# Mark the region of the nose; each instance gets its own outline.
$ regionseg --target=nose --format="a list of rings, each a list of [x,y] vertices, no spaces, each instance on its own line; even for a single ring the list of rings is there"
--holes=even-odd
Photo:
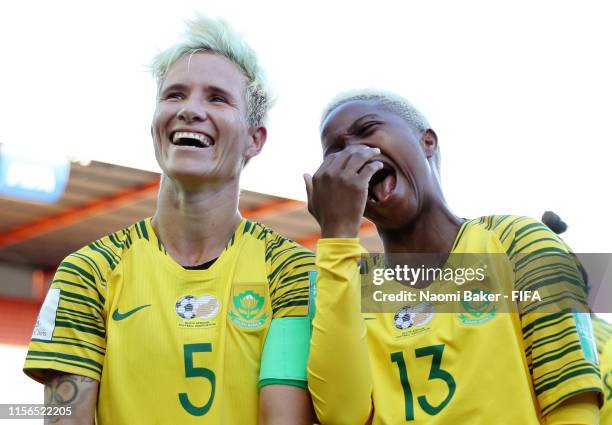
[[[195,102],[188,102],[177,112],[177,118],[181,121],[188,123],[205,121],[207,118],[207,114],[205,108],[201,105],[196,105]]]

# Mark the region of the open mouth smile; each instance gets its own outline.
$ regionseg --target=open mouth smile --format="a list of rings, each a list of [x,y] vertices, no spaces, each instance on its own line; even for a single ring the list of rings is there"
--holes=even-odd
[[[397,182],[397,177],[394,168],[383,162],[383,168],[375,173],[370,180],[368,187],[368,201],[372,203],[382,203],[389,199],[395,190]]]
[[[202,133],[196,132],[180,131],[176,131],[170,135],[170,139],[172,144],[176,146],[188,146],[198,148],[207,148],[215,144],[214,140],[207,135]]]

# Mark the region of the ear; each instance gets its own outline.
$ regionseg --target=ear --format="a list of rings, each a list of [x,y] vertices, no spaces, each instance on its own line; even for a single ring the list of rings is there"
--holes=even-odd
[[[428,129],[422,134],[420,142],[423,150],[428,160],[431,160],[436,154],[438,150],[438,142],[436,133],[432,129]]]
[[[260,126],[262,127],[254,127],[249,130],[249,143],[244,153],[245,161],[247,161],[254,157],[258,155],[262,149],[266,141],[267,137],[267,131],[266,127]]]

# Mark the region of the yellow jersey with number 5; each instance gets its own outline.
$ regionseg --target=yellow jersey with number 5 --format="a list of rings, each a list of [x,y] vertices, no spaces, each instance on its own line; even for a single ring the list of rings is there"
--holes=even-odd
[[[25,373],[40,381],[44,370],[50,369],[89,377],[100,381],[96,421],[101,425],[134,424],[256,424],[258,413],[258,376],[261,353],[271,318],[307,315],[309,294],[308,273],[313,267],[313,254],[262,225],[243,219],[220,256],[209,268],[202,270],[184,269],[168,255],[148,219],[92,243],[69,256],[60,264],[36,323],[25,364]]]

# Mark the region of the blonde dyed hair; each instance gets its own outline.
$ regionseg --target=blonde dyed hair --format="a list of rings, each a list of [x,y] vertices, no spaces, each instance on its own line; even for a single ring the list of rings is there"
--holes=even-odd
[[[356,101],[373,101],[380,105],[382,109],[394,114],[403,119],[417,135],[421,135],[427,130],[431,129],[430,123],[427,119],[413,104],[403,97],[388,91],[377,89],[359,89],[341,93],[332,99],[324,109],[320,121],[320,128],[335,109],[349,102]],[[441,159],[439,146],[435,155],[435,167],[439,174]]]
[[[212,19],[198,13],[195,18],[185,22],[185,31],[180,41],[157,54],[152,61],[150,67],[157,84],[158,95],[170,69],[177,61],[186,55],[190,55],[198,53],[211,53],[225,57],[240,68],[247,80],[245,98],[247,109],[247,121],[250,127],[257,127],[265,125],[268,113],[273,101],[271,91],[266,81],[265,72],[259,64],[254,50],[244,41],[243,37],[224,21],[220,19]]]

